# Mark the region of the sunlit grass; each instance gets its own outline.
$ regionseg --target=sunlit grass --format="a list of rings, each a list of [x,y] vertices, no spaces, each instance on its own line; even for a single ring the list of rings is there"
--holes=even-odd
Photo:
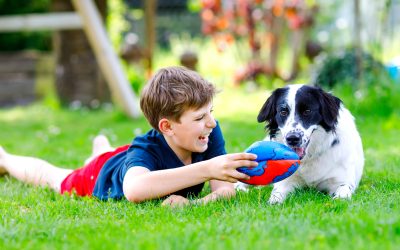
[[[394,115],[389,118],[362,116],[355,114],[364,145],[366,159],[365,172],[359,188],[351,201],[335,201],[324,194],[311,189],[296,191],[283,205],[271,206],[266,203],[272,188],[253,188],[247,193],[239,193],[236,198],[226,201],[220,201],[204,206],[194,206],[173,210],[160,206],[160,201],[152,201],[137,205],[124,201],[114,201],[102,202],[95,199],[61,196],[47,189],[31,187],[8,177],[0,179],[0,212],[2,220],[0,227],[0,249],[200,249],[396,249],[400,242],[400,195],[400,171],[398,167],[400,163],[397,133],[400,116]],[[90,153],[90,141],[96,134],[103,133],[110,137],[113,145],[129,144],[134,136],[148,130],[149,126],[143,117],[137,120],[130,120],[117,109],[91,111],[84,109],[53,109],[39,104],[28,107],[0,111],[0,144],[11,152],[42,157],[57,165],[76,169]],[[225,137],[228,152],[241,152],[253,142],[264,137],[264,124],[257,124],[256,117],[269,91],[246,92],[239,88],[224,88],[217,96],[214,103],[215,117],[220,121]]]
[[[377,95],[364,96],[361,103],[350,88],[335,92],[352,110],[362,137],[366,160],[364,175],[359,188],[351,201],[333,200],[325,194],[309,189],[296,191],[283,205],[271,206],[266,203],[273,187],[253,188],[247,193],[239,193],[234,199],[216,202],[205,206],[192,206],[181,209],[170,209],[160,206],[161,201],[157,200],[135,205],[124,200],[103,202],[89,198],[61,196],[47,189],[37,188],[20,183],[9,177],[0,178],[0,249],[206,249],[397,249],[400,243],[400,147],[398,141],[400,125],[400,115],[395,92],[390,99],[376,105]],[[91,151],[91,140],[99,133],[107,135],[115,146],[130,143],[135,136],[146,132],[150,127],[144,117],[134,120],[128,118],[117,108],[106,107],[93,111],[83,108],[60,108],[50,100],[30,106],[0,110],[0,145],[12,153],[41,157],[56,165],[68,168],[79,168]],[[214,116],[219,121],[224,134],[228,152],[241,152],[254,142],[265,137],[264,124],[257,123],[257,114],[271,91],[263,88],[249,89],[246,85],[233,87],[234,72],[241,66],[241,47],[227,47],[227,53],[218,53],[212,41],[192,42],[182,37],[172,44],[171,52],[159,50],[155,55],[155,68],[179,64],[179,56],[186,49],[194,49],[199,55],[198,71],[207,79],[214,83],[220,91],[214,99]]]

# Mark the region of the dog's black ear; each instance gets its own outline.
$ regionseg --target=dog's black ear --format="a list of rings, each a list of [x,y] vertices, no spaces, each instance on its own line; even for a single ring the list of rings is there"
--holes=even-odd
[[[335,127],[337,123],[338,119],[340,106],[342,102],[338,97],[334,96],[331,94],[326,92],[320,88],[318,88],[318,93],[320,97],[318,99],[320,103],[321,108],[321,112],[323,119],[324,124],[324,128],[328,130],[333,130]]]
[[[268,98],[260,110],[258,115],[257,120],[259,123],[263,122],[267,122],[266,129],[268,129],[270,133],[271,137],[274,137],[277,131],[278,127],[278,125],[275,118],[277,111],[277,102],[280,96],[285,92],[284,88],[279,88],[272,92],[271,96]]]
[[[276,109],[275,105],[275,101],[273,96],[271,95],[266,101],[260,110],[259,113],[257,117],[257,121],[260,123],[271,119],[271,117],[275,116],[274,111]]]
[[[271,95],[266,101],[260,110],[258,115],[257,120],[260,123],[266,121],[269,123],[275,116],[277,111],[276,110],[276,105],[277,99],[279,94],[276,92],[280,89],[276,89],[278,90],[273,91]]]

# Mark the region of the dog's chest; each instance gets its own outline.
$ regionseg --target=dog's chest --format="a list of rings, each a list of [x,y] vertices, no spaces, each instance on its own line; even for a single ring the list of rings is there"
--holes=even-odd
[[[329,157],[323,156],[314,159],[305,161],[301,164],[299,169],[296,173],[305,181],[308,186],[316,186],[327,179],[334,178],[336,174],[334,170],[335,163],[333,159],[329,159]]]

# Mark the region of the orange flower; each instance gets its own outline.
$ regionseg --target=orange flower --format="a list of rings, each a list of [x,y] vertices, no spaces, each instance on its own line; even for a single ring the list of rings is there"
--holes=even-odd
[[[209,9],[204,9],[201,14],[201,18],[205,21],[210,22],[214,17],[214,16],[213,12]]]

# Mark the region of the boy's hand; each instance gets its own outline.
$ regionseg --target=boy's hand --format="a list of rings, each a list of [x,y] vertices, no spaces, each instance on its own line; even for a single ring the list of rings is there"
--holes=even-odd
[[[230,154],[223,155],[210,159],[210,163],[208,166],[208,172],[211,179],[221,180],[222,181],[226,181],[234,183],[241,179],[247,179],[251,178],[247,175],[239,172],[236,169],[243,166],[254,167],[258,166],[258,162],[254,161],[257,157],[255,154],[245,153],[236,153]]]
[[[182,207],[190,204],[189,200],[182,196],[178,195],[170,195],[168,198],[163,201],[161,205],[163,206],[178,207]]]

